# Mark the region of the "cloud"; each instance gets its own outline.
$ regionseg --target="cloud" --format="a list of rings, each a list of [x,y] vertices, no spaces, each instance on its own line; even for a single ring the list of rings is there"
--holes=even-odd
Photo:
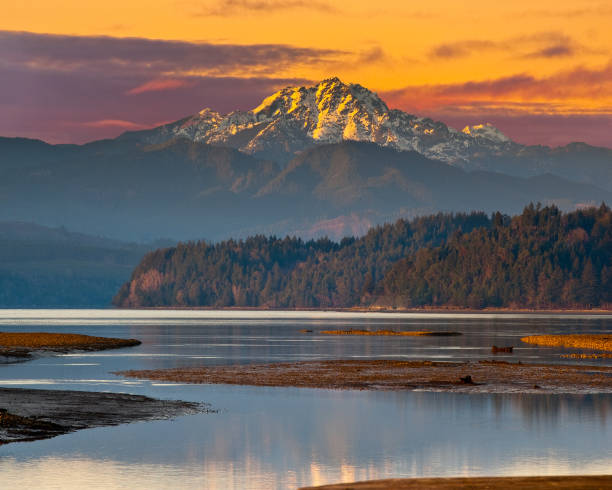
[[[568,45],[558,44],[559,45],[554,45],[543,48],[527,54],[523,57],[528,58],[556,58],[561,57],[572,56],[575,54],[575,50],[572,46]]]
[[[387,55],[383,49],[379,46],[376,46],[369,49],[365,50],[358,54],[356,59],[357,63],[362,64],[372,64],[384,62],[388,61],[389,59]]]
[[[239,109],[247,110],[257,106],[270,93],[289,85],[310,84],[310,80],[291,76],[303,68],[334,74],[339,67],[360,63],[379,63],[386,55],[379,47],[355,53],[331,49],[305,48],[282,44],[241,45],[126,38],[54,35],[25,32],[0,31],[0,123],[0,134],[7,135],[37,137],[53,142],[83,142],[97,138],[115,136],[132,124],[142,127],[152,126],[161,121],[176,120],[208,107],[223,113]]]
[[[136,88],[151,87],[151,80],[159,80],[146,71],[114,70],[104,77],[95,71],[86,69],[67,71],[46,69],[41,67],[24,65],[20,66],[0,66],[0,135],[39,138],[52,143],[80,143],[102,138],[115,137],[125,130],[152,127],[166,121],[173,121],[195,113],[206,107],[225,113],[235,110],[248,110],[256,106],[269,94],[285,86],[309,84],[309,80],[294,78],[190,76],[175,79],[181,82],[181,87],[163,92],[163,96],[157,91],[139,90],[137,96],[128,93]]]
[[[186,80],[168,79],[159,79],[157,80],[151,80],[131,89],[126,92],[127,95],[136,95],[148,92],[153,92],[173,90],[189,86],[190,82]]]
[[[575,56],[581,54],[601,54],[607,51],[595,50],[582,45],[563,33],[553,32],[545,32],[526,36],[521,36],[499,41],[482,40],[472,39],[440,44],[433,47],[429,53],[429,57],[436,60],[449,60],[468,57],[474,55],[478,55],[488,51],[498,52],[520,58],[554,58]]]
[[[532,9],[515,12],[510,15],[513,18],[537,17],[538,18],[552,18],[575,19],[576,17],[591,16],[595,16],[599,17],[612,16],[612,7],[607,3],[603,3],[585,7],[565,9],[561,8],[553,9]]]
[[[238,14],[261,13],[269,14],[274,12],[299,9],[315,10],[326,13],[336,13],[337,9],[333,2],[328,2],[312,0],[219,0],[209,7],[199,7],[197,11],[197,15],[206,16],[229,16]]]
[[[440,119],[456,127],[488,121],[497,125],[510,136],[521,142],[559,144],[580,140],[593,144],[612,147],[612,59],[606,64],[598,68],[577,67],[540,78],[525,73],[492,79],[449,84],[407,86],[400,89],[380,93],[389,106]]]
[[[78,124],[88,127],[95,128],[118,128],[126,130],[129,129],[141,129],[147,126],[141,124],[130,121],[122,120],[106,119],[101,120],[80,122]]]
[[[307,48],[281,44],[263,44],[245,45],[201,43],[135,38],[126,38],[55,35],[8,31],[0,31],[0,60],[3,65],[24,65],[58,71],[88,70],[112,76],[113,72],[126,70],[153,73],[159,76],[199,74],[204,75],[240,75],[266,74],[275,75],[294,66],[331,62],[350,54],[339,50]]]
[[[569,70],[559,72],[547,77],[537,78],[529,74],[523,73],[495,79],[448,84],[409,86],[398,90],[386,92],[387,97],[402,104],[411,103],[420,104],[427,108],[450,104],[513,101],[527,105],[531,102],[554,104],[564,104],[573,106],[579,111],[579,105],[584,105],[584,110],[593,111],[604,108],[606,101],[612,102],[612,59],[607,64],[599,68],[588,68],[579,66]]]
[[[432,118],[443,121],[452,127],[460,129],[467,125],[472,125],[489,122],[515,141],[525,144],[536,145],[560,146],[573,142],[585,142],[594,146],[612,147],[612,113],[607,115],[553,114],[538,114],[526,112],[507,113],[502,110],[472,107],[456,112],[441,110],[432,110],[427,114]]]
[[[434,58],[439,58],[448,59],[466,57],[470,55],[475,51],[479,52],[491,49],[500,49],[500,46],[496,43],[491,41],[473,40],[469,40],[452,43],[447,43],[438,45],[431,49],[430,56]]]

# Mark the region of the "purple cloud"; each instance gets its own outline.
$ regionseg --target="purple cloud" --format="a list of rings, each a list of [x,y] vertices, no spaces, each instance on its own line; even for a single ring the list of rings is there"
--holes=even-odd
[[[4,116],[0,120],[0,135],[37,137],[52,142],[83,142],[99,138],[116,136],[126,129],[148,127],[185,117],[207,106],[224,113],[239,109],[247,110],[256,106],[266,95],[287,85],[304,84],[308,80],[277,77],[274,73],[298,63],[330,63],[343,52],[302,48],[285,45],[222,45],[128,38],[66,36],[0,31],[0,110]],[[240,71],[236,76],[227,76],[234,71]]]
[[[294,65],[333,61],[346,53],[339,50],[303,48],[280,44],[241,45],[200,43],[132,38],[95,37],[40,34],[25,32],[0,31],[0,58],[2,65],[25,65],[54,70],[74,71],[83,69],[108,74],[108,70],[121,71],[127,70],[160,74],[202,71],[208,74],[227,72],[231,70],[250,70],[271,74]]]

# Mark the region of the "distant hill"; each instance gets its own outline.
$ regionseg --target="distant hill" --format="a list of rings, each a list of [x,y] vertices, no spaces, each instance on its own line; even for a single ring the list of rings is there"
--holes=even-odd
[[[439,306],[481,308],[486,306],[519,308],[608,307],[612,306],[612,211],[605,205],[564,214],[558,208],[529,205],[521,215],[511,218],[496,212],[491,219],[481,213],[432,216],[411,221],[399,220],[395,224],[375,228],[359,239],[347,238],[338,243],[323,239],[307,242],[297,239],[256,236],[243,241],[226,241],[212,246],[203,242],[185,244],[152,252],[146,255],[112,301],[118,306],[199,306],[310,307],[396,306],[409,307]]]
[[[235,149],[218,147],[183,139],[151,145],[136,139],[123,138],[99,141],[85,145],[47,145],[34,140],[0,138],[0,220],[34,222],[53,227],[62,226],[88,234],[106,236],[125,241],[150,241],[158,238],[219,240],[230,236],[241,237],[260,233],[309,237],[329,236],[337,240],[346,234],[364,234],[370,226],[404,217],[411,217],[443,211],[498,210],[507,213],[519,212],[527,202],[538,201],[571,210],[578,206],[612,201],[612,193],[592,185],[571,182],[550,174],[524,178],[484,171],[469,172],[411,151],[399,151],[372,143],[349,141],[312,147],[296,155],[282,171],[276,162],[258,159]]]
[[[62,228],[50,228],[24,222],[0,222],[0,307],[67,307],[88,306],[107,307],[118,287],[128,279],[132,269],[151,247],[69,232]]]

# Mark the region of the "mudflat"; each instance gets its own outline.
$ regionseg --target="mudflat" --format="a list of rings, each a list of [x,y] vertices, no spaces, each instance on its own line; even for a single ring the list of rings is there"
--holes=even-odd
[[[313,487],[304,487],[300,490],[416,490],[487,489],[509,490],[548,489],[597,490],[612,487],[612,475],[597,475],[595,476],[509,477],[442,478],[393,479],[369,481],[344,484],[336,484]]]
[[[0,388],[0,445],[8,443],[44,439],[86,428],[117,425],[135,421],[165,419],[208,410],[205,405],[183,401],[159,400],[143,396],[117,393],[83,392],[79,391]]]
[[[373,330],[355,329],[349,329],[347,330],[324,330],[320,332],[321,334],[336,335],[358,335],[371,336],[456,336],[463,335],[459,332],[447,331],[401,331],[386,329]]]
[[[171,382],[210,384],[225,384],[282,387],[375,390],[422,390],[476,392],[608,393],[612,392],[612,367],[565,365],[529,364],[500,361],[454,362],[379,360],[327,360],[284,363],[196,367],[154,370],[121,371],[114,374],[143,379]]]
[[[31,332],[0,332],[0,354],[6,362],[11,362],[30,359],[35,353],[50,353],[54,352],[63,353],[75,351],[95,351],[140,345],[141,341],[134,339],[127,339],[100,337],[77,334],[63,333]]]

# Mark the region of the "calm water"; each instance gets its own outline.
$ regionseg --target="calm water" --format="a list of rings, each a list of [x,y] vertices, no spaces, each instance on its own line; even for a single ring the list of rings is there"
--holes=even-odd
[[[371,314],[263,312],[70,310],[0,310],[0,330],[69,332],[141,339],[143,344],[135,348],[43,358],[23,364],[0,365],[0,385],[119,392],[209,402],[219,413],[180,417],[172,421],[146,422],[82,431],[49,440],[0,446],[0,479],[2,488],[145,488],[270,489],[374,478],[428,476],[612,473],[612,395],[474,394],[423,392],[370,392],[171,384],[129,380],[110,374],[114,370],[175,367],[179,366],[339,358],[379,358],[451,360],[491,358],[490,345],[515,345],[512,361],[573,362],[559,358],[560,350],[520,345],[520,336],[542,333],[612,333],[612,316]],[[461,337],[398,338],[388,337],[331,337],[316,333],[327,328],[393,328],[461,331]],[[311,335],[298,332],[305,328],[314,330]],[[610,359],[593,363],[612,364]]]

